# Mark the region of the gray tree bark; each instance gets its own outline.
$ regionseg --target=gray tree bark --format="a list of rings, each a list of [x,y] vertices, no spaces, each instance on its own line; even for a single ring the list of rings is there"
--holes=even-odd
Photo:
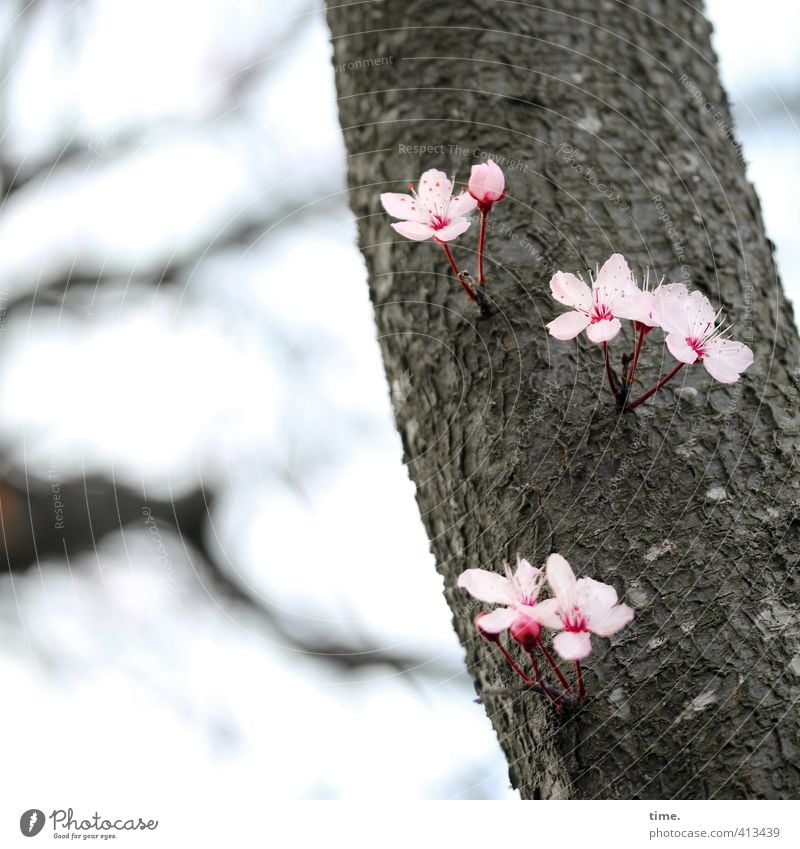
[[[535,564],[557,549],[581,572],[613,584],[637,612],[635,621],[613,640],[598,640],[587,664],[588,704],[561,717],[532,693],[485,702],[508,762],[511,782],[525,798],[796,798],[800,793],[797,702],[800,692],[800,627],[798,623],[798,335],[775,268],[755,191],[747,181],[710,40],[711,28],[698,4],[652,1],[545,0],[534,5],[506,0],[442,4],[379,1],[329,5],[340,114],[348,155],[349,185],[405,458],[477,691],[512,683],[508,673],[472,628],[477,607],[454,583],[465,567],[497,568],[520,551]],[[543,325],[563,310],[548,295],[552,272],[592,269],[616,250],[635,267],[689,282],[725,307],[757,358],[738,385],[723,387],[695,365],[635,412],[619,415],[606,387],[600,350],[584,339],[563,344],[549,338]],[[470,166],[489,154],[505,167],[510,196],[492,212],[487,262],[492,309],[483,315],[467,302],[434,243],[411,244],[393,233],[378,201],[380,191],[401,191],[427,167],[439,167],[465,181]],[[640,373],[654,379],[673,365],[656,330],[645,350]],[[474,267],[475,225],[453,247],[460,264]]]

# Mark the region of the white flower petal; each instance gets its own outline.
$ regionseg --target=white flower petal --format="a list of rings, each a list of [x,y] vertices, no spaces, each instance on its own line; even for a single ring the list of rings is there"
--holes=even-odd
[[[649,312],[649,303],[644,308],[642,297],[649,294],[641,291],[634,285],[632,288],[622,291],[617,292],[609,296],[606,306],[609,308],[615,317],[620,318],[634,320],[639,320],[640,315],[648,316]]]
[[[685,336],[679,333],[669,333],[666,338],[666,343],[669,350],[675,358],[681,362],[690,364],[695,362],[697,358],[697,353],[687,342]]]
[[[547,324],[546,326],[551,335],[555,338],[562,341],[573,339],[583,331],[590,324],[590,319],[588,315],[575,311],[563,314]]]
[[[727,339],[714,339],[706,345],[706,352],[703,358],[703,364],[710,375],[716,380],[723,383],[731,383],[736,382],[743,371],[751,365],[754,359],[752,350],[742,343]]]
[[[576,592],[581,600],[584,614],[590,617],[594,612],[602,613],[617,604],[618,600],[617,593],[613,586],[584,576],[576,582]]]
[[[654,291],[653,316],[657,326],[661,327],[668,333],[678,333],[686,337],[689,331],[689,320],[687,311],[689,291],[683,283],[660,284]]]
[[[384,193],[380,195],[380,200],[386,212],[396,218],[408,221],[414,221],[422,223],[427,223],[429,219],[427,211],[421,208],[415,198],[409,194],[395,193]]]
[[[511,608],[504,608],[500,607],[485,615],[481,616],[477,623],[479,628],[487,633],[496,634],[505,630],[513,624],[518,615],[517,611]]]
[[[477,205],[477,201],[466,191],[462,191],[459,195],[453,197],[450,202],[447,213],[450,218],[462,217],[470,213],[476,209]]]
[[[474,598],[485,602],[509,605],[515,601],[515,597],[511,583],[506,577],[490,571],[481,569],[467,569],[458,577],[457,586],[467,590]]]
[[[604,263],[598,273],[594,286],[599,292],[601,301],[608,304],[621,295],[631,294],[637,290],[632,273],[625,258],[620,254],[614,254]]]
[[[401,235],[407,238],[418,241],[428,239],[435,235],[434,229],[427,224],[410,221],[399,221],[391,224],[392,228]]]
[[[553,647],[562,659],[572,661],[581,660],[588,656],[591,652],[591,640],[589,632],[566,632],[562,631],[553,639]]]
[[[418,196],[427,209],[441,214],[445,212],[447,204],[450,198],[452,186],[450,180],[444,172],[434,169],[430,169],[422,174],[417,191]]]
[[[616,318],[610,320],[606,319],[590,324],[587,329],[587,336],[592,342],[599,343],[613,339],[619,332],[621,328],[621,322]]]
[[[655,302],[655,297],[653,292],[645,291],[639,291],[631,301],[624,304],[623,307],[625,314],[620,313],[615,306],[615,314],[621,318],[625,318],[639,322],[650,327],[658,325],[653,313]]]
[[[689,315],[689,319],[693,327],[710,329],[714,324],[716,316],[716,311],[710,301],[702,292],[696,291],[692,291],[687,300],[687,308]]]
[[[535,600],[538,595],[541,579],[541,570],[531,565],[526,559],[518,558],[517,567],[514,578],[521,592],[526,598]]]
[[[547,579],[553,594],[563,608],[571,608],[576,585],[576,579],[573,571],[564,557],[556,553],[548,555],[546,563],[546,571]]]
[[[561,630],[563,627],[563,623],[560,613],[560,606],[557,598],[550,598],[538,603],[530,608],[524,608],[527,615],[543,626],[553,630]]]
[[[628,605],[622,604],[618,604],[608,609],[601,615],[592,619],[589,624],[592,632],[597,635],[602,637],[606,637],[618,632],[634,618],[634,612]]]
[[[453,240],[463,233],[470,227],[471,223],[470,219],[466,218],[455,218],[447,226],[435,231],[435,238],[443,242],[447,242]]]
[[[592,295],[590,287],[573,274],[557,272],[550,280],[551,293],[556,300],[567,306],[590,310],[592,303]]]

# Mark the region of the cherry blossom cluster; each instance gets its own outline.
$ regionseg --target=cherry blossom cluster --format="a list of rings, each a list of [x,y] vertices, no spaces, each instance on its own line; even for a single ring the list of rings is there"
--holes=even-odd
[[[623,255],[614,254],[605,262],[589,285],[573,274],[558,271],[549,282],[554,299],[571,309],[547,324],[550,334],[558,340],[571,340],[584,331],[591,341],[603,347],[607,377],[612,392],[621,406],[632,410],[657,391],[685,365],[701,362],[712,378],[723,383],[734,383],[753,362],[753,353],[749,347],[729,338],[729,329],[721,319],[721,311],[715,310],[708,298],[699,291],[691,291],[682,283],[661,283],[652,291],[646,286],[639,288]],[[646,338],[656,327],[664,330],[666,346],[678,363],[670,372],[636,400],[630,400],[642,348]],[[609,360],[608,343],[618,335],[622,327],[621,320],[632,320],[635,338],[634,350],[621,354],[622,374],[618,377]]]
[[[418,189],[409,183],[410,194],[398,193],[382,193],[379,199],[387,213],[400,220],[392,224],[393,229],[401,235],[415,241],[432,240],[442,247],[451,268],[470,301],[478,300],[477,290],[468,272],[460,270],[448,243],[467,231],[472,222],[468,216],[477,209],[480,215],[480,224],[477,255],[477,286],[483,286],[487,281],[484,272],[484,258],[487,218],[494,204],[506,197],[504,173],[491,158],[485,163],[473,166],[467,189],[453,196],[454,182],[444,172],[434,169],[427,170],[421,176]]]
[[[466,569],[456,583],[480,601],[500,605],[491,612],[480,613],[475,619],[476,629],[483,638],[496,645],[506,661],[526,686],[544,694],[560,709],[565,702],[574,701],[574,690],[542,638],[542,628],[557,632],[551,645],[561,659],[575,663],[578,698],[585,698],[581,662],[592,652],[591,635],[607,637],[618,632],[633,619],[634,613],[630,607],[619,603],[614,587],[588,577],[576,578],[567,560],[559,554],[550,554],[542,571],[519,556],[515,572],[506,563],[504,575],[481,569]],[[533,673],[533,679],[521,668],[501,639],[501,634],[506,630],[528,657]],[[546,682],[537,660],[540,653],[563,689],[559,690]],[[542,600],[538,599],[546,578],[552,597]]]

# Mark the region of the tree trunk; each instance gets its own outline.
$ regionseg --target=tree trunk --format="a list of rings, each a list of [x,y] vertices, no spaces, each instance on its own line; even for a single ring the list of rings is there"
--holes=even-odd
[[[557,550],[580,572],[613,584],[638,615],[616,639],[596,640],[585,674],[592,699],[562,717],[532,693],[485,702],[508,762],[511,781],[524,798],[797,798],[800,794],[797,701],[800,696],[800,627],[797,616],[798,502],[798,336],[775,269],[756,194],[747,182],[703,12],[687,3],[635,0],[630,4],[572,0],[443,4],[409,0],[329,5],[340,113],[348,155],[350,193],[408,468],[477,691],[512,683],[509,674],[472,626],[478,606],[454,585],[465,567],[497,568],[520,552],[536,564]],[[738,384],[723,387],[696,365],[634,412],[619,415],[605,385],[601,350],[587,341],[555,342],[543,325],[564,310],[549,297],[552,272],[592,269],[616,250],[639,272],[646,268],[697,287],[725,308],[757,359]],[[380,191],[401,191],[430,166],[466,179],[470,165],[489,155],[506,168],[509,197],[492,211],[487,260],[492,308],[483,314],[467,302],[435,243],[408,243],[392,231],[378,201]],[[674,364],[655,331],[644,351],[640,372],[654,379]],[[476,225],[453,246],[459,263],[475,267]]]

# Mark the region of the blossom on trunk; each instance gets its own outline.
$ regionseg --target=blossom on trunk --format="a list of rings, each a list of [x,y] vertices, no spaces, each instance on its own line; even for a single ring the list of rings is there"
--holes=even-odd
[[[485,602],[503,605],[490,613],[481,616],[477,625],[482,631],[492,634],[497,634],[515,625],[526,630],[537,626],[537,622],[531,620],[531,612],[536,604],[544,576],[542,570],[534,567],[526,560],[518,557],[516,572],[512,573],[510,565],[505,564],[506,576],[483,569],[467,569],[458,577],[457,586],[467,590],[474,598]]]
[[[475,199],[479,208],[487,212],[494,203],[505,197],[505,181],[503,171],[493,160],[489,159],[486,163],[472,166],[470,178],[468,185],[469,194]]]
[[[637,330],[643,327],[647,332],[659,326],[658,311],[658,302],[661,297],[670,297],[672,293],[678,293],[689,294],[686,286],[682,283],[661,283],[654,289],[650,289],[646,279],[644,284],[635,299],[634,310],[630,317],[637,326]]]
[[[476,209],[477,202],[466,190],[453,197],[453,183],[444,172],[431,169],[422,174],[418,191],[410,184],[411,194],[393,193],[384,193],[379,196],[384,209],[392,216],[401,220],[391,225],[396,232],[409,239],[420,241],[432,238],[440,242],[449,242],[466,231],[471,223],[467,215]]]
[[[753,352],[748,346],[726,337],[727,330],[718,323],[719,315],[705,295],[697,291],[690,292],[676,288],[679,284],[674,284],[670,291],[662,293],[656,300],[655,313],[659,324],[667,333],[666,344],[673,356],[681,362],[690,364],[700,360],[712,377],[722,383],[734,383],[753,362]]]
[[[570,340],[585,330],[590,340],[596,343],[606,342],[614,338],[621,328],[620,318],[634,318],[640,308],[638,299],[641,293],[623,256],[615,253],[604,263],[590,287],[578,277],[570,273],[558,272],[551,279],[550,286],[553,297],[562,304],[574,308],[569,312],[562,314],[547,325],[550,334],[560,340]]]
[[[553,597],[536,604],[529,615],[545,627],[559,631],[553,642],[554,649],[564,660],[581,660],[591,653],[591,634],[603,637],[609,636],[619,631],[633,619],[634,611],[626,605],[618,603],[618,597],[614,587],[587,577],[576,579],[568,562],[560,554],[551,554],[546,561],[546,573]]]

